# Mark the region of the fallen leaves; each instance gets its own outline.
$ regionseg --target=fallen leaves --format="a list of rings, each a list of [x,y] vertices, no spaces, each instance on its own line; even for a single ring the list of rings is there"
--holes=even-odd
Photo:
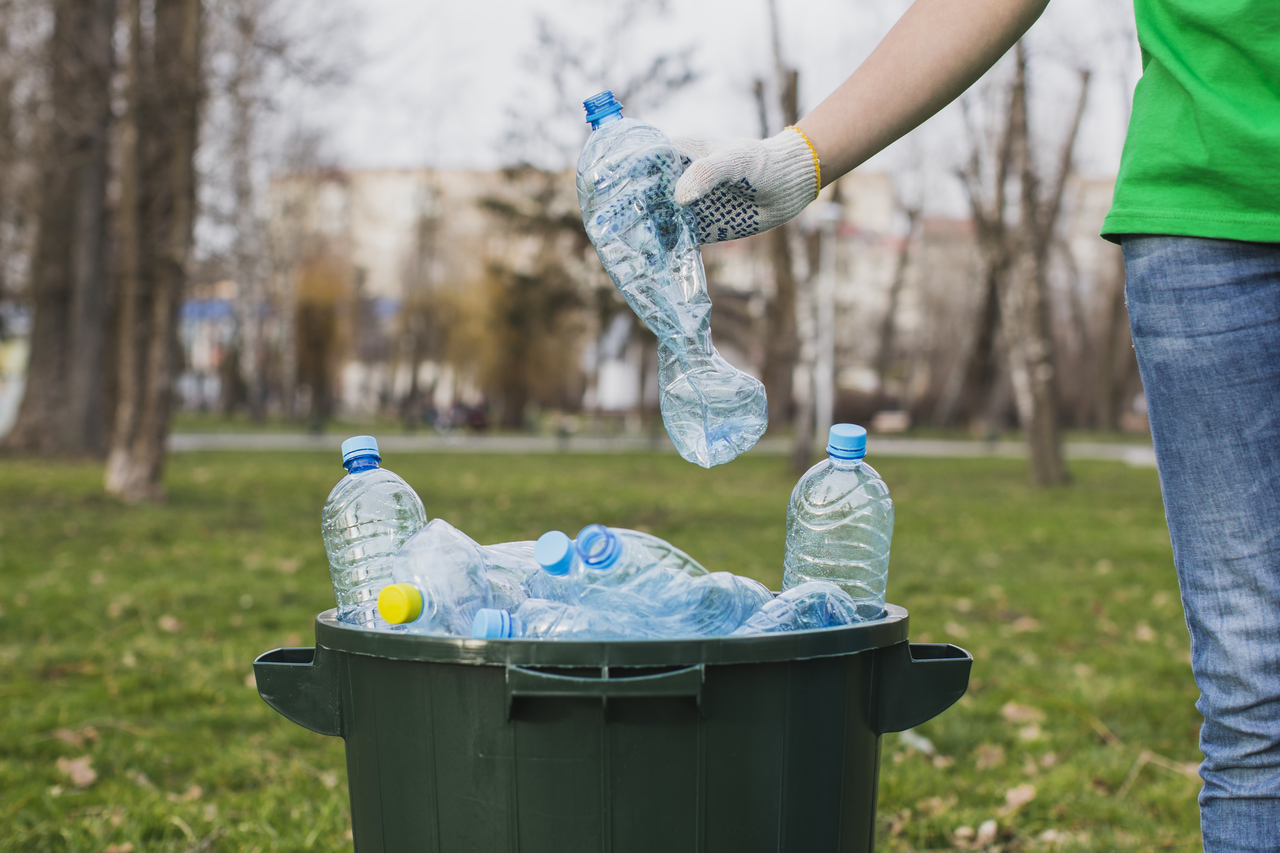
[[[974,751],[976,768],[980,772],[1002,765],[1005,761],[1005,751],[1001,746],[988,744],[979,745]]]
[[[53,732],[53,737],[73,747],[79,748],[87,741],[95,744],[99,738],[99,734],[94,727],[89,726],[77,731],[64,728],[59,728]]]
[[[1028,783],[1024,783],[1005,792],[1005,805],[997,812],[1003,817],[1011,814],[1035,798],[1037,791],[1036,787]]]
[[[1038,708],[1010,701],[1001,707],[1001,716],[1008,722],[1012,724],[1041,723],[1045,718],[1044,712]]]
[[[963,850],[979,850],[989,847],[995,843],[999,830],[997,822],[993,819],[989,819],[981,824],[976,831],[970,826],[961,826],[956,828],[952,834],[952,842],[954,847]]]
[[[166,798],[171,802],[176,803],[188,802],[199,799],[203,793],[202,788],[197,785],[191,785],[184,793],[179,794],[171,792],[166,794]]]
[[[917,808],[925,816],[931,818],[939,817],[951,811],[959,802],[955,795],[949,795],[945,797],[935,796],[924,799],[917,803]]]
[[[93,784],[98,778],[97,774],[92,767],[92,756],[86,755],[73,759],[59,757],[56,762],[57,770],[68,778],[73,785],[78,788],[84,788]]]
[[[171,615],[165,614],[160,617],[157,621],[157,626],[163,631],[170,633],[178,633],[184,628],[183,624],[177,619]]]

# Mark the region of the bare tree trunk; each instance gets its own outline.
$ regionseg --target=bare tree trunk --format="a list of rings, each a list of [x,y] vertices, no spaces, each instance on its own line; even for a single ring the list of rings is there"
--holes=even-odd
[[[224,393],[224,411],[228,413],[242,402],[246,403],[252,421],[260,423],[265,420],[267,391],[265,367],[266,357],[264,334],[264,290],[261,260],[263,249],[255,207],[255,195],[252,178],[253,144],[256,120],[257,91],[262,75],[257,43],[261,4],[251,0],[232,0],[229,6],[233,16],[233,53],[236,64],[227,85],[227,95],[231,110],[231,125],[228,146],[231,161],[234,235],[232,250],[233,271],[236,283],[236,344],[231,365],[236,393]]]
[[[1090,74],[1083,71],[1081,92],[1071,129],[1063,145],[1054,184],[1042,201],[1039,183],[1031,157],[1027,111],[1026,54],[1021,41],[1016,48],[1016,73],[1011,106],[1011,155],[1021,179],[1021,222],[1015,237],[1015,265],[1006,290],[1008,309],[1005,314],[1015,391],[1021,391],[1024,423],[1027,433],[1031,480],[1041,486],[1060,484],[1069,479],[1063,462],[1058,408],[1057,379],[1047,275],[1049,251],[1073,161],[1073,148],[1083,116]]]
[[[953,412],[970,424],[970,428],[985,434],[993,433],[995,427],[993,402],[1000,372],[997,356],[997,344],[1003,310],[1002,297],[1010,263],[1008,232],[1005,221],[1006,195],[1012,164],[1013,110],[1008,111],[1004,128],[997,143],[995,174],[990,182],[985,183],[980,152],[982,141],[966,109],[965,114],[972,150],[970,163],[958,173],[969,200],[985,271],[984,294],[974,338],[953,410],[942,412],[944,423],[950,421]],[[991,201],[987,200],[984,185],[991,186]]]
[[[762,379],[769,402],[769,430],[775,432],[789,425],[794,417],[794,374],[799,352],[796,312],[797,287],[791,243],[791,226],[784,224],[768,233],[770,260],[774,275],[774,295],[766,311],[766,334]],[[789,124],[795,122],[798,76],[794,70],[782,74],[784,85],[781,101]],[[770,136],[764,82],[757,80],[755,90],[763,137]]]
[[[163,497],[162,478],[178,352],[177,320],[186,278],[194,220],[195,184],[194,158],[197,138],[198,105],[201,93],[200,56],[201,0],[157,0],[151,37],[143,30],[138,0],[130,0],[129,112],[123,163],[122,242],[132,237],[134,245],[122,247],[122,327],[120,359],[120,388],[115,429],[106,472],[106,491],[131,501]],[[132,203],[132,210],[124,210],[126,200]]]
[[[1125,295],[1125,276],[1123,255],[1117,248],[1113,253],[1113,274],[1110,278],[1111,294],[1106,328],[1099,349],[1097,391],[1097,427],[1106,430],[1119,430],[1121,416],[1125,409],[1125,397],[1132,383],[1137,365],[1130,334]]]
[[[908,231],[897,254],[894,276],[890,285],[886,312],[881,322],[876,367],[879,389],[882,397],[887,396],[886,387],[895,353],[895,345],[896,319],[910,261],[910,253],[921,211],[919,207],[911,207],[905,211],[908,218]]]
[[[997,344],[1000,312],[1000,277],[988,262],[987,274],[984,280],[982,304],[979,310],[971,344],[954,391],[946,394],[940,402],[936,418],[939,424],[944,426],[962,422],[978,432],[989,433],[992,425],[989,421],[990,403],[999,375],[999,364]]]
[[[50,41],[51,83],[50,114],[43,146],[37,240],[31,271],[34,317],[26,392],[15,425],[5,441],[9,449],[41,453],[101,453],[104,447],[102,358],[106,332],[107,282],[105,271],[105,199],[108,135],[111,120],[110,89],[114,55],[111,38],[115,15],[115,0],[60,0],[54,6],[54,30]]]

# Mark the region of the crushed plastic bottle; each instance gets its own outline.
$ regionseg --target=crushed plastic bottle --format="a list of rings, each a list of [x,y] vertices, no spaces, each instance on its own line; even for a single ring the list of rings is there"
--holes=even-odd
[[[615,614],[579,605],[530,598],[514,611],[502,609],[483,609],[478,612],[473,622],[471,635],[475,638],[488,639],[596,640],[611,639],[648,639],[659,636],[640,620],[618,620]]]
[[[532,541],[521,541],[480,547],[495,608],[513,611],[529,598],[537,598],[570,602],[576,599],[574,592],[566,578],[553,576],[544,571],[534,555],[536,543]]]
[[[876,471],[863,461],[866,450],[866,430],[854,424],[836,424],[829,429],[828,459],[817,464],[802,476],[792,492],[788,508],[783,581],[784,591],[811,580],[834,582],[857,603],[859,614],[865,621],[883,616],[895,510],[887,487]]]
[[[660,637],[728,635],[773,596],[771,592],[759,582],[727,572],[709,572],[686,553],[657,537],[638,531],[590,524],[573,540],[560,531],[551,531],[539,539],[534,554],[549,575],[567,578],[579,601],[588,610],[613,613],[617,623],[633,622]]]
[[[428,523],[427,514],[420,498],[402,478],[380,466],[381,459],[376,440],[371,436],[355,436],[342,443],[342,460],[348,474],[332,488],[322,512],[322,535],[328,557],[339,621],[369,627],[377,624],[376,599],[379,592],[390,580],[392,559],[406,541]]]
[[[436,517],[406,542],[392,562],[391,583],[382,589],[377,598],[378,611],[387,623],[402,626],[407,633],[468,636],[476,613],[481,609],[493,607],[494,597],[489,585],[484,553],[478,544],[442,519]]]
[[[608,274],[635,313],[658,338],[660,407],[667,432],[682,458],[707,468],[730,461],[753,446],[768,426],[767,402],[763,383],[726,362],[713,346],[710,331],[711,304],[691,213],[674,202],[674,187],[684,168],[669,140],[656,128],[621,116],[622,107],[607,90],[583,102],[592,131],[578,160],[577,189],[586,229]]]
[[[859,604],[835,584],[821,581],[809,581],[786,590],[758,610],[733,632],[735,636],[819,629],[843,626],[866,621],[861,615]]]
[[[694,576],[707,575],[708,571],[689,555],[664,540],[645,532],[594,524],[583,528],[573,540],[575,555],[568,576],[571,583],[584,597],[595,591],[611,588],[620,588],[641,578],[646,572],[657,567],[665,568],[671,572]]]

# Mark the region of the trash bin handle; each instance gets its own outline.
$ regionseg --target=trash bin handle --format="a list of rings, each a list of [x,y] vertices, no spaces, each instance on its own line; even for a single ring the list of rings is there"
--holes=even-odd
[[[933,718],[956,702],[966,691],[973,659],[966,650],[952,644],[909,643],[905,641],[877,650],[873,665],[874,714],[873,729],[879,734],[902,731]]]
[[[600,677],[583,677],[546,672],[511,664],[506,666],[506,689],[508,718],[510,719],[514,698],[521,697],[599,698],[606,712],[609,699],[640,697],[688,697],[694,699],[700,713],[702,705],[702,691],[705,675],[704,666],[699,664],[659,674],[629,677],[611,677],[608,665],[601,667]]]
[[[255,683],[259,693],[267,704],[292,721],[322,735],[343,736],[340,704],[337,656],[326,647],[279,648],[260,655],[254,662]]]

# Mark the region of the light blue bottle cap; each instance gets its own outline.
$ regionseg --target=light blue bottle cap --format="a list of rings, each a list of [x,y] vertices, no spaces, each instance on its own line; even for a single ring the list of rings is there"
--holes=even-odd
[[[594,524],[583,528],[578,534],[575,540],[575,548],[580,561],[589,568],[597,570],[607,569],[615,563],[621,555],[622,547],[618,537],[604,525]]]
[[[478,610],[473,620],[472,637],[478,639],[509,638],[511,635],[511,614],[505,610],[483,608]]]
[[[560,531],[549,531],[541,536],[536,542],[533,554],[535,559],[546,573],[555,576],[562,576],[567,574],[572,564],[574,553],[574,542],[564,533]]]
[[[867,432],[865,428],[852,424],[834,424],[829,431],[829,441],[826,450],[830,456],[843,459],[857,459],[865,457]]]
[[[584,101],[584,107],[586,111],[586,122],[593,123],[611,114],[621,112],[622,106],[615,98],[612,91],[606,90]]]
[[[362,435],[346,439],[341,446],[343,465],[345,466],[355,459],[371,455],[381,461],[377,441],[373,436]]]

